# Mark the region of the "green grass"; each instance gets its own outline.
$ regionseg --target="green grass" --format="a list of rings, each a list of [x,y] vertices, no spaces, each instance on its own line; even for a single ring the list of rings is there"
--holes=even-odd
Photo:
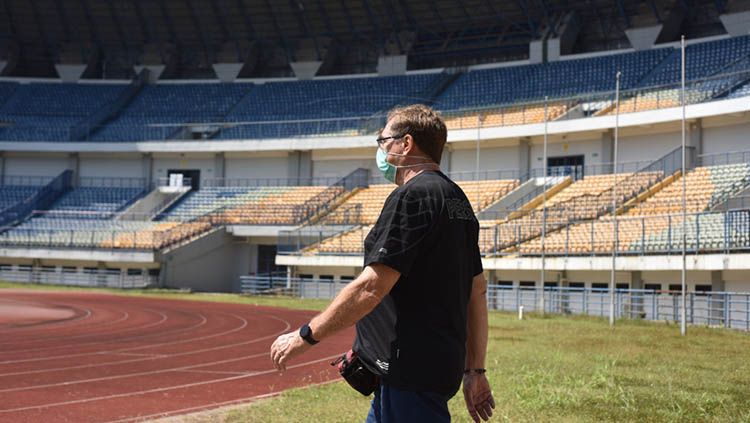
[[[513,314],[492,312],[490,316],[490,337],[487,366],[497,405],[494,421],[535,421],[590,422],[597,421],[750,422],[750,334],[730,330],[690,327],[686,338],[679,336],[679,326],[639,321],[619,321],[614,329],[609,327],[606,320],[596,318],[528,315],[526,320],[519,322]],[[363,421],[369,407],[369,401],[340,382],[326,385],[290,390],[278,396],[240,407],[183,419],[187,421],[216,422],[340,422]],[[273,297],[245,297],[233,295],[181,294],[150,290],[128,291],[124,294],[246,303],[319,310],[327,302]],[[460,393],[449,403],[455,422],[469,421]],[[29,287],[25,285],[0,283],[0,287]]]

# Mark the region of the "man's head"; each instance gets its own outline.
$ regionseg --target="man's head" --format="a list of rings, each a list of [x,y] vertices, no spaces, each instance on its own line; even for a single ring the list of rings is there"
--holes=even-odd
[[[439,165],[447,138],[447,130],[444,122],[440,116],[428,106],[417,104],[408,106],[394,108],[388,113],[386,125],[381,132],[381,138],[392,137],[386,141],[384,146],[390,153],[392,144],[399,143],[403,146],[396,151],[407,156],[418,156],[427,157]]]

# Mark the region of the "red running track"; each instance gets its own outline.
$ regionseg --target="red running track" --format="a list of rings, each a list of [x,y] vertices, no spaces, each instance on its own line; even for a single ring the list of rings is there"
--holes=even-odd
[[[351,346],[353,331],[346,331],[317,346],[290,363],[286,372],[280,373],[273,368],[269,355],[270,345],[278,335],[295,329],[310,319],[316,312],[222,303],[170,300],[91,293],[65,293],[0,290],[0,308],[17,310],[21,307],[56,310],[43,320],[0,323],[0,422],[130,422],[188,413],[249,401],[294,387],[329,381],[338,377],[329,362]]]

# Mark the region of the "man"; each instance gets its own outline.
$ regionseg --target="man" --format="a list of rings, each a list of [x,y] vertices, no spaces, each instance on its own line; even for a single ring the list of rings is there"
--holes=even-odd
[[[450,418],[447,402],[457,391],[462,381],[467,410],[475,422],[491,417],[494,402],[484,369],[488,330],[486,300],[486,286],[478,246],[478,224],[469,202],[460,188],[440,172],[439,165],[447,134],[445,124],[437,114],[426,106],[414,105],[392,110],[378,140],[377,163],[384,177],[398,185],[387,199],[377,222],[365,240],[365,266],[361,274],[343,289],[327,308],[301,329],[278,337],[271,348],[271,359],[278,370],[284,370],[288,361],[334,333],[356,323],[357,332],[354,349],[369,370],[380,377],[380,386],[376,391],[366,422],[449,422]]]

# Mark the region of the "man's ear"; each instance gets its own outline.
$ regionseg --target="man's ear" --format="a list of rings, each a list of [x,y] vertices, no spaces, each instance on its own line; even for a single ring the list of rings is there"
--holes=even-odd
[[[407,154],[415,147],[415,143],[413,138],[410,134],[406,134],[403,139],[404,145],[404,147],[403,154]]]

